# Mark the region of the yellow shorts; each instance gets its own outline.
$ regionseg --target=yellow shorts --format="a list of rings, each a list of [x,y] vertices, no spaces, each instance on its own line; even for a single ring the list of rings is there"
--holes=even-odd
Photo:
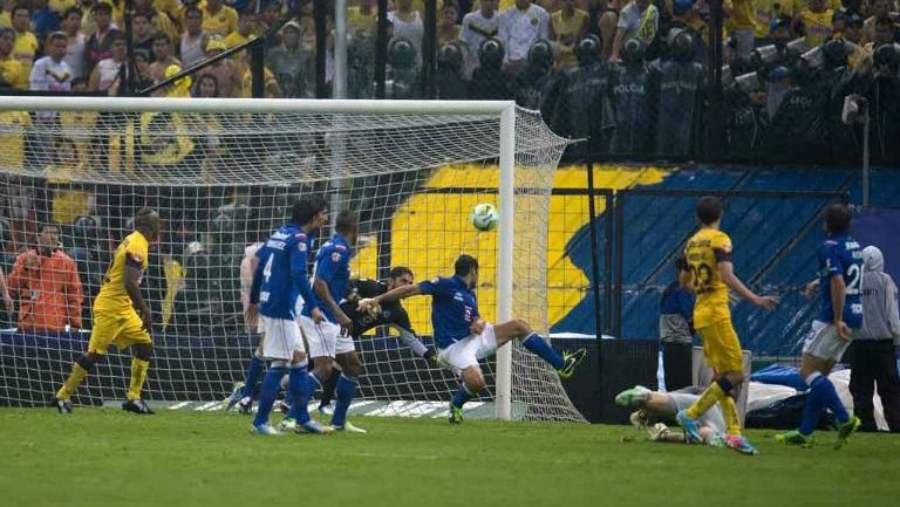
[[[93,317],[93,326],[88,346],[88,352],[105,355],[110,345],[114,345],[120,350],[135,344],[152,344],[151,336],[148,331],[143,328],[143,322],[134,310],[124,313],[116,313],[111,315],[100,312],[95,313]]]
[[[704,354],[708,365],[718,373],[735,371],[739,372],[743,371],[743,359],[740,341],[729,318],[697,330],[703,342]]]

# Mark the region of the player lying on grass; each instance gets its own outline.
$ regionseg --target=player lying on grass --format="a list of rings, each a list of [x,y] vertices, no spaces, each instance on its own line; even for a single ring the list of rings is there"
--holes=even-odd
[[[301,393],[301,389],[307,380],[307,357],[300,329],[296,319],[296,309],[301,299],[311,305],[311,319],[315,322],[321,321],[323,317],[309,283],[307,272],[307,256],[311,235],[327,222],[327,207],[322,197],[311,196],[298,199],[292,207],[290,222],[277,229],[258,252],[259,262],[254,275],[246,317],[250,322],[259,314],[264,330],[263,357],[271,363],[262,382],[258,409],[251,431],[261,435],[276,435],[281,434],[268,423],[269,417],[284,376],[289,375],[288,395],[292,397],[296,406]],[[306,415],[306,419],[298,419],[297,431],[313,433],[325,433],[331,430]]]
[[[438,362],[449,367],[463,381],[450,402],[450,422],[456,424],[461,423],[463,419],[462,407],[469,400],[479,395],[487,387],[478,361],[494,354],[498,347],[513,339],[521,340],[522,345],[554,367],[562,379],[569,379],[586,354],[584,349],[562,355],[555,350],[524,321],[514,320],[494,325],[485,322],[480,316],[474,291],[478,281],[478,262],[473,256],[462,254],[455,262],[454,268],[455,274],[451,277],[440,277],[414,285],[401,286],[375,297],[361,300],[358,307],[359,311],[369,311],[383,304],[417,295],[432,295],[432,323],[438,352]]]
[[[863,318],[861,288],[863,269],[863,258],[860,246],[850,235],[851,213],[848,207],[842,204],[833,204],[826,209],[825,220],[826,239],[817,249],[819,276],[819,285],[822,289],[822,309],[805,340],[799,373],[809,387],[802,420],[798,430],[776,435],[776,441],[807,447],[812,445],[811,435],[819,422],[822,413],[827,407],[834,415],[838,424],[838,435],[835,448],[843,446],[851,434],[857,430],[861,423],[858,417],[849,415],[828,376],[835,363],[840,360],[852,338],[853,331],[861,327]]]
[[[340,303],[341,310],[352,320],[351,335],[354,341],[359,341],[369,330],[382,326],[392,326],[399,334],[398,339],[417,356],[426,360],[431,367],[437,367],[437,352],[432,348],[426,347],[416,335],[411,325],[407,311],[399,301],[388,302],[383,304],[372,313],[359,311],[357,307],[361,299],[372,298],[399,287],[412,285],[414,281],[414,274],[408,267],[398,266],[391,269],[386,282],[364,279],[352,279],[345,300]],[[324,386],[319,408],[323,413],[330,404],[340,374],[336,368]]]
[[[732,323],[729,302],[729,289],[734,290],[739,296],[757,306],[771,311],[777,304],[777,298],[759,296],[746,287],[734,273],[731,240],[720,228],[723,212],[723,206],[719,198],[708,196],[699,200],[695,211],[701,228],[689,239],[684,253],[691,273],[691,288],[697,296],[694,311],[694,327],[702,339],[706,360],[716,373],[716,379],[691,406],[678,412],[676,418],[691,441],[701,441],[698,420],[716,404],[720,404],[727,426],[725,444],[743,454],[756,454],[755,448],[743,437],[734,397],[735,390],[744,380],[742,352],[740,342]]]
[[[639,385],[621,392],[614,398],[617,405],[639,409],[631,414],[631,422],[640,429],[648,429],[651,440],[663,442],[692,443],[684,432],[676,429],[670,429],[664,422],[657,422],[650,427],[650,422],[659,418],[673,420],[678,412],[686,409],[698,400],[700,396],[686,391],[693,388],[672,392],[658,392],[654,391]],[[702,442],[713,446],[720,447],[724,446],[724,437],[726,430],[726,425],[722,414],[717,406],[713,406],[697,420],[698,428]]]
[[[116,249],[112,262],[105,275],[100,291],[93,303],[93,326],[86,353],[74,363],[70,375],[55,395],[55,404],[59,412],[64,414],[73,412],[71,398],[98,361],[105,356],[110,345],[114,345],[120,350],[130,346],[133,357],[131,367],[131,377],[127,393],[127,399],[122,406],[124,410],[140,414],[153,414],[152,410],[141,398],[141,390],[147,376],[152,349],[151,329],[152,324],[150,308],[142,296],[140,288],[143,272],[147,269],[150,244],[158,239],[161,223],[159,215],[153,209],[141,208],[134,217],[135,231],[125,237]]]

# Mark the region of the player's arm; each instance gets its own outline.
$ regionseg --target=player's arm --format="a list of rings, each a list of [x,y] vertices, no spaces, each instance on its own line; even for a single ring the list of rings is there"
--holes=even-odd
[[[244,309],[244,319],[252,328],[256,323],[258,313],[256,307],[259,303],[259,292],[262,287],[263,273],[264,267],[261,261],[266,247],[262,245],[253,257],[256,261],[256,267],[253,271],[253,277],[250,283],[250,293],[247,299],[247,308]]]
[[[1,267],[0,269],[0,296],[2,296],[4,306],[8,312],[13,312],[13,301],[8,290],[8,288],[5,275]]]
[[[152,321],[149,307],[142,295],[139,286],[142,273],[142,266],[141,262],[126,254],[126,258],[124,282],[124,287],[129,297],[132,301],[134,307],[138,309],[145,328],[148,332],[151,331]]]
[[[324,317],[319,307],[320,304],[313,291],[307,275],[307,258],[305,238],[302,238],[295,248],[291,248],[290,259],[291,273],[292,281],[297,288],[305,304],[310,306],[312,320],[319,323]]]
[[[317,264],[313,281],[313,290],[323,303],[327,305],[334,315],[342,328],[349,330],[353,327],[351,319],[344,313],[340,306],[331,293],[326,280],[333,278],[339,270],[343,268],[342,264],[343,259],[336,261],[332,258],[332,254],[341,255],[333,249],[330,253],[327,249],[323,256],[320,252],[320,257]]]
[[[360,300],[358,307],[359,311],[369,311],[379,306],[384,303],[398,301],[413,296],[418,295],[423,293],[419,285],[405,285],[393,289],[385,293],[375,297]]]
[[[352,322],[337,302],[333,297],[327,284],[324,279],[316,276],[313,281],[313,288],[317,296],[329,307],[341,326],[349,331],[352,327]]]
[[[849,341],[850,335],[849,329],[843,321],[843,316],[846,294],[846,285],[842,274],[833,274],[830,278],[830,295],[833,311],[833,322],[836,327],[841,338]]]
[[[769,296],[759,296],[745,286],[741,280],[735,275],[732,261],[719,261],[717,265],[718,272],[721,279],[725,284],[739,296],[757,306],[770,310],[774,309],[777,304],[777,299]]]

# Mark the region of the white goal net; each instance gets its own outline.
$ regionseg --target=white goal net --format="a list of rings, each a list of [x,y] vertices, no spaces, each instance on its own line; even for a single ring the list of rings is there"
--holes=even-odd
[[[352,264],[353,276],[384,279],[392,266],[408,266],[418,281],[452,273],[453,260],[462,252],[479,258],[479,307],[489,322],[496,319],[500,295],[498,275],[500,232],[477,232],[468,221],[476,203],[491,202],[499,207],[501,114],[470,103],[393,103],[351,102],[149,99],[0,98],[0,258],[14,306],[0,334],[0,406],[35,406],[47,403],[87,344],[91,326],[91,307],[116,244],[132,230],[131,216],[144,205],[158,210],[164,221],[164,231],[152,251],[141,289],[154,314],[152,365],[144,392],[148,401],[220,401],[241,378],[256,342],[242,318],[240,265],[246,246],[264,239],[287,219],[292,198],[313,191],[331,201],[330,215],[348,207],[360,215],[360,239]],[[515,110],[514,231],[512,246],[512,313],[545,334],[548,329],[546,295],[548,211],[554,173],[566,141],[552,134],[537,113]],[[365,368],[359,400],[445,402],[458,383],[449,372],[433,369],[403,346],[387,329],[379,329],[357,341]],[[510,399],[513,419],[581,420],[552,369],[516,344],[512,351]],[[76,395],[75,403],[93,404],[122,398],[129,379],[129,352],[111,349]],[[414,298],[404,301],[416,333],[431,346],[430,299]],[[491,393],[478,401],[491,402],[495,394],[496,362],[484,362]]]

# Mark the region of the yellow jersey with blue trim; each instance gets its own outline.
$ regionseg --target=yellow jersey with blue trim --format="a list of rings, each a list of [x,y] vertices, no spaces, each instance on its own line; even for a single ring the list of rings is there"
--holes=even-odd
[[[718,262],[731,262],[732,248],[731,241],[727,234],[719,230],[704,228],[692,236],[688,242],[685,251],[685,255],[691,274],[691,286],[696,295],[696,301],[694,311],[694,328],[699,329],[730,318],[729,299],[729,289],[718,274]]]

